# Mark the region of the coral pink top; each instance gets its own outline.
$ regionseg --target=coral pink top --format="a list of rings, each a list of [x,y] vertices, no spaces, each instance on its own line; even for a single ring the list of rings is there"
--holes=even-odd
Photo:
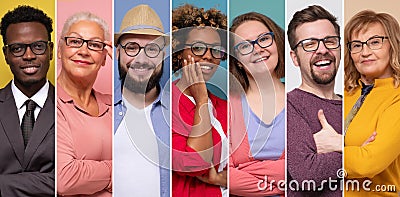
[[[232,96],[229,98],[230,110],[230,118],[229,122],[230,126],[230,134],[229,138],[230,142],[229,175],[229,189],[231,195],[248,196],[261,196],[280,195],[284,195],[284,191],[281,191],[278,187],[279,182],[283,183],[285,179],[285,152],[282,153],[281,157],[277,160],[255,160],[252,155],[250,148],[242,110],[241,96]],[[267,178],[267,185],[265,188],[265,175]],[[283,189],[283,184],[279,186]]]
[[[97,101],[99,108],[99,115],[95,117],[90,115],[74,103],[73,99],[58,85],[57,88],[57,130],[57,156],[58,194],[69,196],[80,196],[80,194],[85,194],[85,196],[100,197],[112,197],[111,188],[112,156],[112,102],[111,95],[102,94],[93,90],[92,91]]]

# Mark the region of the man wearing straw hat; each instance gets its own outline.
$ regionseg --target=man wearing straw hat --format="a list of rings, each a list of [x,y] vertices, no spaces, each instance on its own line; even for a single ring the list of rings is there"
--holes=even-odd
[[[160,81],[163,71],[165,52],[169,42],[169,38],[165,33],[160,18],[154,10],[147,5],[138,5],[127,12],[122,21],[119,32],[115,34],[114,42],[116,46],[116,54],[121,85],[114,88],[115,95],[114,102],[115,110],[114,129],[115,133],[114,142],[114,196],[169,196],[169,178],[169,137],[170,133],[169,122],[169,97],[168,88],[163,88]]]

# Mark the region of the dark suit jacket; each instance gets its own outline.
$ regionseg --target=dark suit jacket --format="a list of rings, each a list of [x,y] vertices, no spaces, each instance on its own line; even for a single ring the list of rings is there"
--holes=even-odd
[[[23,142],[22,132],[20,127],[19,118],[14,98],[11,89],[11,82],[6,87],[0,90],[0,195],[1,197],[48,196],[54,196],[54,181],[55,177],[54,173],[55,161],[55,116],[54,87],[51,83],[46,101],[37,118],[29,141],[25,150]]]

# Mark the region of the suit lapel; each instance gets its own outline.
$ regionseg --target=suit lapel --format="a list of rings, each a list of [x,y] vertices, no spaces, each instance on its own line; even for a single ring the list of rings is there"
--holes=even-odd
[[[47,98],[43,108],[40,112],[35,122],[31,137],[29,141],[25,150],[25,152],[23,164],[23,168],[26,168],[37,149],[48,133],[54,125],[55,115],[54,92],[54,86],[50,84]]]
[[[0,94],[0,108],[5,110],[0,113],[0,120],[4,127],[6,135],[18,159],[21,164],[23,163],[24,147],[22,132],[20,127],[19,118],[14,98],[12,95],[11,86],[10,82],[3,90]]]

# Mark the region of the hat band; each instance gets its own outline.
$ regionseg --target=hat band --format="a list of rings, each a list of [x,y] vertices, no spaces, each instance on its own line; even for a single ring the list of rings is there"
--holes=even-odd
[[[163,33],[163,30],[159,28],[154,26],[144,25],[137,25],[133,26],[130,26],[126,28],[121,31],[121,34],[132,30],[145,29],[153,29],[162,33]]]

